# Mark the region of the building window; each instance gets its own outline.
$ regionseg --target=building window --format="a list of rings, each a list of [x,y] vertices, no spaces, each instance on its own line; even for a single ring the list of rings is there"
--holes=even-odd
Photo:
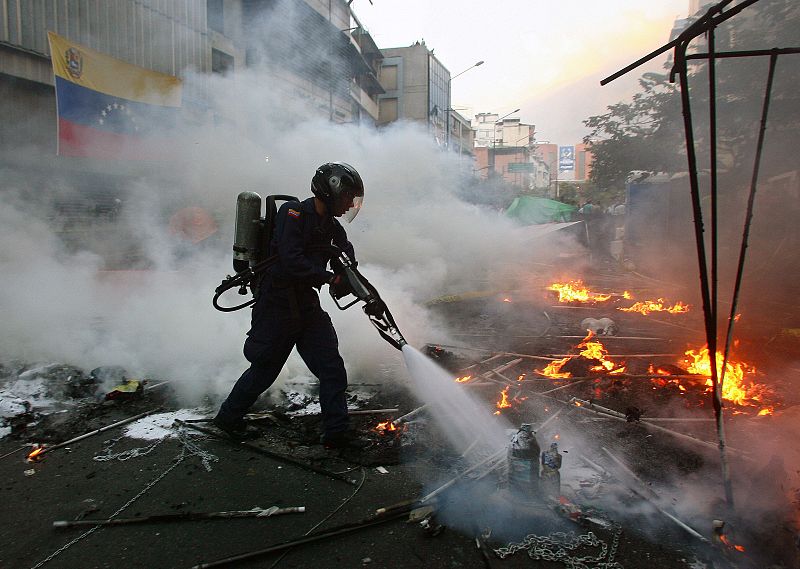
[[[207,25],[209,29],[216,31],[220,33],[224,33],[224,19],[223,8],[224,0],[207,0]]]
[[[234,60],[233,56],[219,50],[212,48],[212,72],[222,74],[226,74],[234,70]]]
[[[398,90],[398,65],[392,65],[390,66],[385,66],[381,68],[381,81],[383,88],[387,91]]]
[[[398,98],[384,98],[379,100],[379,121],[381,124],[396,121],[398,118]]]

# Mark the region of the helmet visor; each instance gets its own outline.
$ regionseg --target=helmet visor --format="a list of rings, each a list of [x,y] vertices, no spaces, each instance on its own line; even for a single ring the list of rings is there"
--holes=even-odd
[[[355,196],[352,200],[352,205],[343,213],[342,218],[348,223],[352,222],[360,210],[363,202],[363,196]]]

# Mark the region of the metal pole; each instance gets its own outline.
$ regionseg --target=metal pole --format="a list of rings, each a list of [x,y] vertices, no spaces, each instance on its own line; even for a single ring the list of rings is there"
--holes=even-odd
[[[46,453],[68,445],[85,439],[95,435],[125,424],[130,423],[161,410],[161,406],[157,408],[135,415],[100,428],[49,447],[45,446],[36,456],[37,459]]]
[[[708,13],[688,28],[677,38],[611,75],[600,81],[601,86],[605,85],[663,53],[673,48],[677,48],[680,44],[685,43],[699,36],[712,27],[715,27],[721,23],[734,16],[749,6],[760,0],[745,0],[723,13],[721,12],[733,0],[724,0],[713,8],[720,13],[714,18]]]
[[[480,60],[463,71],[452,76],[448,79],[447,86],[446,117],[446,132],[445,136],[446,148],[450,150],[450,113],[452,108],[451,91],[451,84],[453,79],[465,73],[475,67],[482,65],[485,61]]]
[[[351,533],[365,528],[385,523],[408,515],[413,506],[406,506],[395,511],[391,511],[385,514],[371,516],[358,522],[343,525],[317,533],[312,533],[297,539],[277,544],[260,550],[229,557],[215,561],[195,565],[191,569],[206,569],[228,565],[251,559],[292,548],[296,546],[323,540],[347,533]]]
[[[757,188],[760,165],[773,82],[778,55],[775,49],[770,59],[767,84],[763,106],[753,171],[748,200],[744,227],[731,306],[726,337],[720,381],[720,390],[722,387],[726,366],[733,338],[733,331],[735,322],[739,296],[743,275],[746,252],[748,245],[750,228],[753,215],[755,193]]]
[[[691,108],[688,79],[688,67],[685,57],[690,37],[685,42],[678,45],[675,50],[675,69],[678,73],[680,81],[680,90],[685,132],[687,157],[695,231],[705,328],[711,368],[712,392],[712,402],[716,420],[724,490],[727,504],[733,509],[734,501],[729,466],[725,450],[725,440],[721,393],[717,371],[717,327],[714,318],[714,308],[711,303],[708,268],[706,256],[701,202]]]

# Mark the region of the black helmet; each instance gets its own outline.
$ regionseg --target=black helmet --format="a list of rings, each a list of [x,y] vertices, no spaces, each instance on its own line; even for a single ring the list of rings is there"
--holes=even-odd
[[[324,202],[330,214],[336,217],[343,216],[346,221],[350,222],[355,218],[362,204],[364,193],[364,188],[362,180],[358,172],[351,165],[341,162],[330,162],[318,167],[312,180],[311,187],[313,194]]]

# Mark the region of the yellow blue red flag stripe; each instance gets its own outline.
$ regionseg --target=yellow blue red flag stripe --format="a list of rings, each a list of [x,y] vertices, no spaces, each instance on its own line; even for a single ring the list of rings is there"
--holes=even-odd
[[[55,79],[58,116],[58,151],[60,155],[131,159],[160,159],[165,157],[165,150],[175,147],[173,141],[168,139],[165,131],[177,120],[181,102],[181,82],[178,78],[132,65],[67,40],[48,31]]]

